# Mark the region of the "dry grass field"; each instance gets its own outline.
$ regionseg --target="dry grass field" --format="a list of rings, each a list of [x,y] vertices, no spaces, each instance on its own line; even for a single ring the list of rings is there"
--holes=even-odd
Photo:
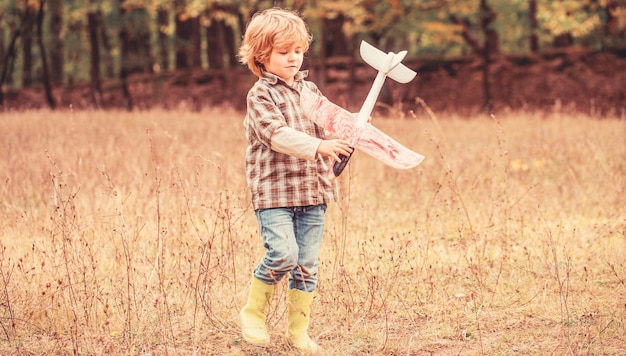
[[[510,113],[494,117],[458,118],[422,114],[404,119],[374,119],[374,124],[409,147],[428,156],[422,165],[410,171],[393,170],[358,152],[338,181],[342,199],[329,206],[318,288],[310,332],[329,355],[540,355],[626,355],[626,120],[617,118],[592,118],[576,114]],[[94,111],[36,111],[0,113],[0,354],[65,354],[286,355],[294,353],[282,342],[286,326],[285,283],[276,295],[268,319],[274,345],[266,350],[248,346],[240,337],[235,317],[246,296],[250,272],[263,253],[245,182],[243,159],[245,147],[241,113],[218,109],[199,112],[179,111],[114,112]]]

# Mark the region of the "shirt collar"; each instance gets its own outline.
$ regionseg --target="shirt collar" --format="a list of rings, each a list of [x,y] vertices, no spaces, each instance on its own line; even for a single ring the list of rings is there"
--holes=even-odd
[[[282,81],[284,82],[280,77],[272,73],[271,73],[264,70],[262,72],[261,79],[265,80],[268,84],[274,85],[278,83],[278,81]],[[294,83],[297,82],[304,80],[308,75],[309,71],[307,70],[302,70],[304,71],[300,71],[295,75],[294,79]]]

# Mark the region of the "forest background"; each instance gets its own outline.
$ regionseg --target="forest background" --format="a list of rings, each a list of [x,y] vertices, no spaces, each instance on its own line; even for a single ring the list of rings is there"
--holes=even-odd
[[[243,110],[245,103],[245,93],[255,78],[237,62],[237,49],[245,25],[255,12],[273,6],[295,9],[306,18],[314,39],[304,66],[329,98],[351,109],[358,108],[375,74],[373,70],[364,66],[357,52],[359,42],[364,39],[387,51],[409,50],[407,64],[420,74],[410,85],[386,84],[379,109],[414,108],[419,97],[436,111],[469,112],[511,109],[555,110],[568,109],[596,115],[624,115],[626,104],[626,1],[620,0],[406,0],[374,1],[370,0],[264,1],[238,0],[115,1],[77,0],[0,0],[0,110],[48,107],[53,108],[189,108],[196,110],[221,104]]]

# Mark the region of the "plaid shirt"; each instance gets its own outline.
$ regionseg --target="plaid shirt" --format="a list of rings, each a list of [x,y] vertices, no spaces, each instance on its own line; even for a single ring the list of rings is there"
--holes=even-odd
[[[304,71],[296,75],[293,87],[289,86],[277,76],[268,72],[264,73],[247,94],[247,112],[244,123],[248,146],[246,152],[246,172],[254,209],[317,205],[335,200],[334,184],[328,179],[331,163],[328,159],[319,157],[314,162],[274,151],[270,147],[272,134],[280,127],[286,126],[321,139],[327,138],[323,129],[303,115],[300,108],[300,91],[303,85],[319,93],[314,83],[304,80],[308,72]]]

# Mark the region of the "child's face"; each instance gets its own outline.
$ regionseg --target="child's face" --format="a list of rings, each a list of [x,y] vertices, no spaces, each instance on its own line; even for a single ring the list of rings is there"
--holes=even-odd
[[[294,77],[300,70],[303,60],[304,50],[303,46],[297,44],[293,44],[287,47],[277,48],[273,48],[268,61],[264,65],[267,71],[276,75],[283,79],[287,84],[292,85],[294,81]]]

